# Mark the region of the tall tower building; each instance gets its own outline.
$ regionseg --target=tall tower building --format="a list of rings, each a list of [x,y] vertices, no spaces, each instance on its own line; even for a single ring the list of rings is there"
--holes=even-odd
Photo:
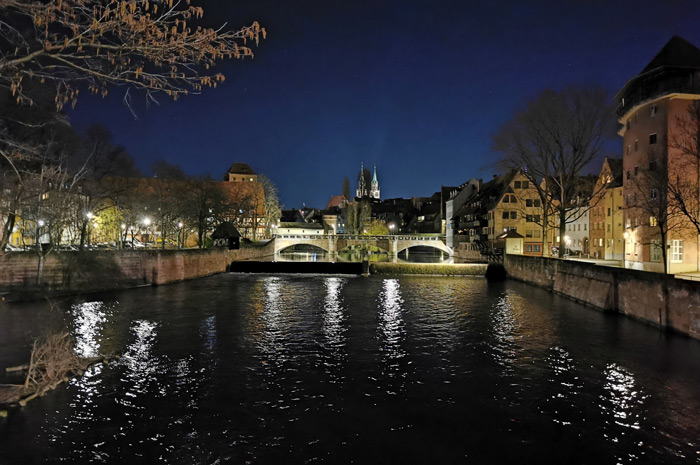
[[[364,198],[369,196],[369,190],[366,179],[364,166],[361,162],[361,169],[358,181],[358,185],[356,193],[356,198]]]
[[[380,200],[380,190],[379,183],[377,177],[376,166],[375,164],[373,171],[373,175],[371,185],[370,193],[370,197],[377,200]]]
[[[694,108],[700,98],[700,49],[675,35],[639,74],[628,81],[616,96],[618,117],[621,125],[620,134],[623,139],[623,146],[624,248],[624,262],[627,267],[652,271],[663,271],[665,263],[669,272],[697,271],[698,267],[698,233],[682,218],[675,217],[672,208],[671,181],[697,186],[700,181],[700,163],[680,150],[689,120],[692,116],[689,110]],[[663,236],[660,228],[668,228]]]

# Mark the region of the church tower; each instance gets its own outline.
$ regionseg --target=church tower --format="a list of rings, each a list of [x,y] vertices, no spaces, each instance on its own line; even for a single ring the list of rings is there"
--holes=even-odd
[[[380,200],[380,190],[379,183],[377,178],[376,165],[374,167],[372,180],[371,182],[370,197],[377,200]]]
[[[357,198],[364,198],[369,196],[369,192],[367,184],[365,177],[365,171],[363,163],[361,165],[361,169],[359,177],[357,190],[356,195]]]

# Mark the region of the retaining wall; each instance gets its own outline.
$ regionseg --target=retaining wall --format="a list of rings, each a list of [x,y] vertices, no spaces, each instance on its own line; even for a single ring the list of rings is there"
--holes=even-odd
[[[673,330],[700,339],[700,282],[677,279],[670,275],[601,266],[590,263],[539,257],[530,257],[515,255],[506,255],[504,265],[509,277],[548,289],[553,292],[605,311],[614,311],[665,329]]]
[[[256,247],[243,247],[239,250],[216,249],[196,250],[138,250],[63,252],[50,254],[44,260],[41,282],[37,281],[39,257],[31,252],[9,253],[0,255],[0,294],[10,299],[40,297],[46,295],[67,294],[121,289],[146,285],[159,285],[211,275],[225,271],[232,261],[261,258],[265,249]]]

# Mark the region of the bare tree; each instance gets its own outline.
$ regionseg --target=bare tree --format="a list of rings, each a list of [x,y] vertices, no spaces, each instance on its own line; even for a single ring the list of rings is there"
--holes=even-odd
[[[667,187],[674,206],[681,212],[700,235],[700,102],[696,101],[688,105],[687,113],[676,117],[674,126],[668,137],[666,156],[670,157]]]
[[[266,237],[270,238],[272,225],[278,223],[281,216],[281,212],[282,208],[279,201],[277,186],[264,174],[260,174],[258,177],[259,182],[262,184],[264,192],[264,213],[265,233]]]
[[[536,188],[543,205],[543,221],[544,225],[555,224],[559,231],[559,256],[564,253],[566,225],[574,220],[584,212],[577,201],[581,194],[580,176],[584,168],[603,153],[605,143],[614,132],[614,121],[608,94],[600,88],[567,87],[560,91],[546,90],[522,109],[493,136],[493,148],[503,154],[503,163],[510,168],[521,169]],[[549,219],[550,211],[554,218]]]

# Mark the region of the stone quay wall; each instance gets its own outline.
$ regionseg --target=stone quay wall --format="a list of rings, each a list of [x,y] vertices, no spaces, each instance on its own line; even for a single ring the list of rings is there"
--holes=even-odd
[[[600,266],[590,263],[539,257],[530,257],[515,255],[505,255],[504,264],[508,277],[542,287],[558,294],[604,311],[617,312],[661,328],[678,332],[700,339],[700,282],[677,279],[673,276],[627,269]]]
[[[0,254],[0,294],[11,300],[42,297],[46,295],[55,295],[123,289],[147,285],[160,285],[202,277],[226,271],[232,261],[261,259],[264,255],[265,248],[250,246],[235,250],[220,249],[154,250],[117,250],[51,253],[45,258],[40,282],[37,281],[39,258],[36,254],[27,252]]]

